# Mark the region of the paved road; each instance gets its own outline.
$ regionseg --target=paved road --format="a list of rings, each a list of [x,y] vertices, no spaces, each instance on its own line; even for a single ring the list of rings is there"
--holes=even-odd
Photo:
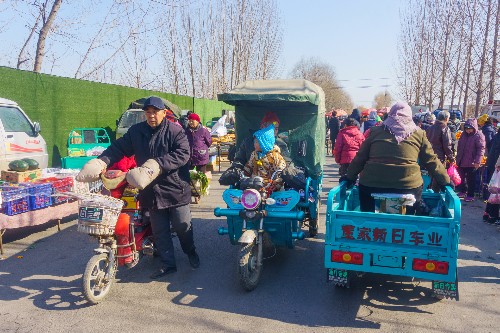
[[[118,271],[116,283],[106,302],[90,307],[82,297],[81,275],[95,245],[94,239],[76,231],[75,221],[66,222],[62,231],[40,229],[24,239],[25,234],[8,232],[7,258],[0,261],[0,332],[159,332],[353,332],[375,330],[386,332],[500,332],[500,234],[495,227],[481,223],[482,202],[464,203],[459,266],[460,302],[447,300],[439,301],[429,297],[430,281],[414,286],[410,281],[384,276],[369,275],[357,280],[353,288],[346,290],[338,289],[326,284],[323,263],[323,245],[324,221],[318,238],[300,241],[295,249],[278,251],[276,256],[265,261],[263,275],[257,289],[249,293],[242,290],[237,282],[236,269],[237,247],[230,244],[228,238],[217,235],[217,229],[225,224],[225,219],[213,217],[213,206],[222,205],[220,189],[215,176],[210,196],[204,197],[199,205],[193,205],[195,236],[201,259],[201,267],[196,270],[191,269],[177,242],[178,272],[159,281],[152,281],[147,277],[159,264],[158,259],[146,258],[135,269]],[[336,167],[331,158],[327,158],[324,194],[337,183]],[[323,221],[325,205],[321,210]]]

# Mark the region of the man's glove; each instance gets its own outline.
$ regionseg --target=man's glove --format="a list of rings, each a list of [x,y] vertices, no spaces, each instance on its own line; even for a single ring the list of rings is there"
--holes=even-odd
[[[76,177],[76,180],[82,182],[90,182],[95,181],[99,179],[101,173],[105,171],[107,167],[107,164],[99,158],[96,158],[89,161],[84,165],[82,169]]]
[[[127,174],[126,179],[129,184],[136,188],[141,190],[148,186],[149,184],[161,174],[161,170],[160,166],[157,161],[153,159],[149,159],[141,166],[130,170]]]
[[[339,180],[339,184],[343,182],[346,182],[346,188],[348,189],[353,187],[354,185],[354,181],[353,181],[349,179],[345,176],[341,176]]]

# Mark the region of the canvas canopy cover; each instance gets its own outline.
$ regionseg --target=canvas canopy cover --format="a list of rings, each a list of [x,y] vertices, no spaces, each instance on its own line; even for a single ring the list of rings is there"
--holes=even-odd
[[[160,97],[163,102],[166,106],[169,109],[173,112],[178,119],[180,118],[181,114],[181,109],[175,104],[171,102],[166,99]],[[147,98],[151,97],[152,96],[148,96],[137,100],[130,103],[128,109],[142,109]]]
[[[254,131],[259,129],[261,120],[267,112],[275,112],[280,120],[279,132],[288,132],[288,145],[292,159],[296,164],[305,168],[309,176],[315,178],[321,175],[325,158],[325,100],[322,88],[309,81],[301,79],[293,80],[263,80],[247,81],[237,86],[230,92],[218,95],[219,100],[235,106],[235,124],[237,141],[235,145],[239,146],[245,138],[252,135]],[[305,141],[306,155],[302,156],[300,147]]]

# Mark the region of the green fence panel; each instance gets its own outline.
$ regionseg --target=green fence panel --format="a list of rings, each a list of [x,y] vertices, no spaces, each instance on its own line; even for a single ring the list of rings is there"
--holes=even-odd
[[[49,153],[49,166],[61,166],[60,158],[67,155],[67,140],[71,129],[78,127],[99,127],[106,128],[111,138],[115,137],[116,121],[127,108],[130,102],[149,95],[156,95],[167,99],[178,105],[182,109],[194,110],[205,121],[222,114],[222,109],[234,110],[234,107],[218,101],[203,99],[129,87],[80,80],[18,70],[0,66],[0,96],[17,102],[33,121],[38,121],[41,126],[41,133],[47,142]]]

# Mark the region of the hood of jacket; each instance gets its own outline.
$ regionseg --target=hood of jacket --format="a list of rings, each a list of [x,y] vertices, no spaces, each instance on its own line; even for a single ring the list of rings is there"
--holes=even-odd
[[[353,137],[359,135],[357,134],[361,132],[357,126],[347,126],[340,130],[340,133],[344,134],[344,135]]]
[[[377,112],[378,111],[370,111],[369,115],[368,116],[368,120],[377,120],[378,115]]]
[[[361,112],[356,108],[357,109],[353,109],[352,113],[347,117],[352,118],[353,118],[357,120],[359,123],[361,116]]]
[[[478,127],[477,120],[474,118],[470,118],[465,121],[464,128],[468,126],[473,128],[474,129],[474,133],[473,131],[472,135],[476,133],[478,131]]]

